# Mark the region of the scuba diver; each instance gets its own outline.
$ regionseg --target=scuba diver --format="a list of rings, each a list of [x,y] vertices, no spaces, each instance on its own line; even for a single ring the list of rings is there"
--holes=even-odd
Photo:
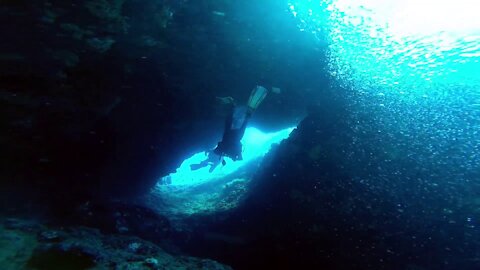
[[[226,163],[223,157],[228,157],[235,161],[243,159],[242,154],[242,148],[241,140],[244,135],[248,122],[253,113],[265,98],[268,93],[267,89],[261,86],[256,86],[252,91],[246,106],[237,106],[233,98],[231,97],[216,97],[219,101],[230,106],[230,112],[226,120],[222,139],[213,150],[206,152],[207,158],[198,164],[191,164],[191,170],[196,170],[210,165],[209,172],[212,172],[221,162],[224,166]]]

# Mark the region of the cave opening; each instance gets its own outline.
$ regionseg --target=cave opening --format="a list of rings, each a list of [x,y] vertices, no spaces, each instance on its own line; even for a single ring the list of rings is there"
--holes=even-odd
[[[199,163],[206,158],[206,152],[200,152],[186,158],[174,172],[159,179],[156,185],[146,197],[147,206],[159,212],[168,214],[172,220],[180,219],[197,214],[210,214],[235,208],[248,192],[248,187],[258,169],[261,167],[264,156],[276,145],[288,137],[296,127],[289,127],[273,132],[265,132],[254,127],[248,127],[242,140],[243,147],[243,160],[234,161],[230,158],[225,157],[225,165],[221,164],[211,171],[208,166],[195,170],[191,170],[191,165]]]

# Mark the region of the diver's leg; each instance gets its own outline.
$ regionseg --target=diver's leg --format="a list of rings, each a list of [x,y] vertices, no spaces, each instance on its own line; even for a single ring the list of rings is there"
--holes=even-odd
[[[197,170],[207,166],[209,163],[209,159],[207,158],[208,159],[204,160],[201,162],[197,164],[191,164],[190,166],[191,170]]]
[[[241,127],[239,131],[238,132],[239,141],[243,138],[246,128],[248,124],[249,118],[250,118],[248,114],[247,115],[247,116],[244,121],[244,122]]]

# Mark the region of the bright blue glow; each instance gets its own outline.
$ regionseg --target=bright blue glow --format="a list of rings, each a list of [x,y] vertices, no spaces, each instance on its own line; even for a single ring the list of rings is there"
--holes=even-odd
[[[329,43],[329,72],[344,85],[363,92],[390,93],[400,96],[404,99],[433,98],[448,95],[458,96],[454,86],[468,86],[476,88],[480,85],[480,22],[478,16],[480,1],[472,0],[443,1],[429,0],[334,0],[316,1],[308,0],[291,0],[290,5],[291,12],[299,21],[299,26],[302,30],[311,32]],[[478,91],[474,91],[475,98],[470,100],[473,105],[478,103]],[[449,87],[446,92],[442,86]]]
[[[336,10],[345,14],[344,20],[354,26],[365,24],[362,18],[370,18],[367,24],[380,26],[389,34],[397,38],[412,36],[421,36],[436,34],[444,32],[456,35],[469,34],[480,29],[480,22],[478,19],[478,11],[480,7],[480,3],[476,0],[439,1],[435,0],[338,0],[332,2],[328,8],[332,11]]]
[[[272,133],[265,133],[255,128],[250,127],[246,129],[245,134],[242,140],[243,148],[243,160],[239,161],[234,161],[229,158],[225,158],[226,164],[225,166],[219,165],[213,172],[209,173],[209,166],[193,171],[190,169],[190,165],[199,163],[207,158],[204,152],[198,153],[186,159],[176,171],[168,176],[166,177],[170,178],[171,184],[176,186],[183,185],[201,184],[214,179],[222,178],[235,172],[249,163],[265,155],[270,149],[272,145],[281,141],[287,138],[294,128],[288,128]]]
[[[289,7],[291,13],[297,21],[300,30],[311,33],[326,50],[328,61],[326,72],[330,73],[341,95],[348,101],[352,126],[356,129],[360,138],[365,130],[374,129],[390,139],[375,143],[387,152],[397,152],[396,157],[407,156],[425,164],[440,164],[451,171],[459,170],[464,175],[478,173],[480,161],[480,36],[480,20],[478,16],[480,1],[473,0],[440,1],[428,0],[290,0]],[[452,174],[446,169],[444,173],[459,182],[466,181],[466,177]],[[362,124],[365,114],[374,119],[375,127]]]

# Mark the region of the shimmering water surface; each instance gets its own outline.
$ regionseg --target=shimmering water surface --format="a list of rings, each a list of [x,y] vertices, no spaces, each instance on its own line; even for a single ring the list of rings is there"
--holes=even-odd
[[[321,37],[326,36],[330,51],[330,70],[334,76],[351,83],[365,91],[371,91],[373,87],[376,92],[386,91],[400,95],[420,97],[452,95],[452,99],[468,93],[459,93],[457,87],[478,87],[480,83],[480,22],[476,12],[480,4],[472,0],[448,1],[437,1],[425,0],[421,1],[369,0],[329,0],[327,1],[291,1],[290,6],[291,13],[298,18],[300,27]],[[478,93],[472,93],[476,99],[470,100],[471,104],[478,104]]]
[[[478,197],[480,169],[480,53],[480,20],[477,15],[480,2],[468,0],[451,1],[343,0],[314,1],[298,0],[289,2],[290,13],[296,18],[300,30],[310,33],[323,46],[328,46],[329,64],[327,70],[341,88],[338,95],[345,95],[351,104],[351,124],[357,135],[351,145],[350,162],[344,166],[357,174],[360,181],[374,189],[381,189],[385,192],[394,194],[400,199],[405,190],[411,204],[429,200],[435,204],[445,200],[460,207],[467,205],[477,205],[464,216],[452,222],[467,222],[470,226],[478,212]],[[366,172],[363,176],[354,162],[366,156],[378,161],[380,165],[373,169],[377,174]],[[378,134],[375,138],[364,135],[373,132]],[[439,216],[443,215],[433,210],[430,214]],[[410,162],[416,165],[407,166]]]
[[[353,140],[348,147],[347,160],[343,166],[361,181],[372,188],[401,197],[404,192],[410,196],[420,190],[439,189],[432,192],[441,197],[448,197],[448,203],[470,204],[476,196],[480,169],[480,77],[480,22],[475,11],[480,4],[469,0],[460,0],[453,3],[425,0],[421,1],[371,0],[329,0],[323,1],[297,0],[288,2],[288,9],[298,23],[299,29],[310,34],[322,46],[328,46],[328,63],[326,70],[334,79],[338,93],[348,98],[351,118],[349,124],[355,134]],[[236,171],[249,161],[264,154],[270,148],[270,139],[260,146],[258,141],[259,137],[251,129],[244,140],[246,146],[245,161],[236,163],[209,173],[207,168],[192,172],[188,166],[206,157],[202,152],[186,160],[178,170],[166,179],[174,185],[195,185],[225,177]],[[371,159],[376,168],[358,168],[357,164],[367,156]],[[286,138],[292,129],[286,129],[284,135],[271,137],[281,139]],[[466,215],[471,224],[475,210]],[[432,172],[427,175],[419,175],[419,172]]]
[[[329,71],[339,84],[350,90],[349,95],[356,95],[351,99],[359,106],[367,106],[374,111],[378,121],[385,125],[385,131],[390,132],[394,130],[407,136],[421,135],[430,132],[440,136],[437,146],[442,145],[442,139],[450,140],[464,139],[463,154],[469,157],[466,163],[473,159],[478,160],[477,151],[479,147],[478,129],[480,102],[480,21],[477,17],[478,2],[469,0],[451,1],[421,1],[339,0],[317,1],[304,1],[290,1],[289,6],[291,12],[297,19],[301,30],[310,32],[322,41],[328,43],[329,53]],[[426,143],[418,140],[419,144]]]

